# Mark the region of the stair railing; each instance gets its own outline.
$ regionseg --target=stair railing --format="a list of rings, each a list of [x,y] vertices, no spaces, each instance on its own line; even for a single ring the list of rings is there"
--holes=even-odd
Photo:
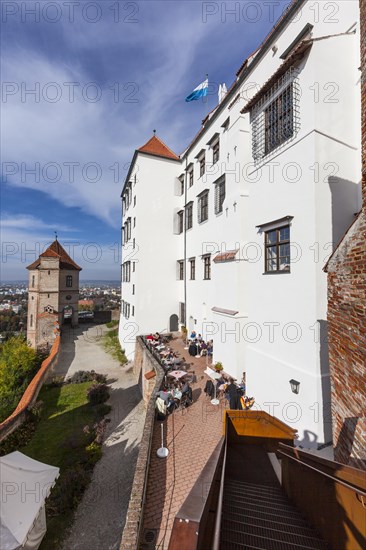
[[[223,503],[224,487],[224,483],[226,467],[227,448],[228,430],[228,416],[227,414],[225,425],[225,444],[223,462],[222,466],[220,484],[217,508],[215,522],[212,550],[219,550],[220,546],[220,540],[221,524]]]

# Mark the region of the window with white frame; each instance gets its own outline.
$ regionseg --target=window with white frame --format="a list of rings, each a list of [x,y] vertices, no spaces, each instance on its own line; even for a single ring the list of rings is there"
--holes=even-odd
[[[179,194],[182,195],[184,194],[185,183],[184,179],[184,175],[183,174],[178,178],[179,182]]]
[[[225,176],[223,176],[216,182],[215,183],[215,214],[220,214],[223,210],[223,205],[225,198],[226,187],[225,186]]]
[[[199,172],[201,178],[205,173],[205,153],[204,153],[199,157],[198,162],[199,160]]]
[[[189,169],[188,174],[188,186],[191,187],[193,186],[194,180],[194,171],[193,166]]]
[[[287,72],[280,77],[278,79],[267,92],[263,94],[251,108],[252,138],[252,153],[255,161],[259,161],[296,136],[300,128],[299,106],[300,90],[297,76],[299,71],[292,66]]]
[[[211,255],[209,254],[207,254],[203,256],[202,257],[204,268],[204,280],[210,280],[211,278]]]
[[[198,223],[201,223],[207,220],[208,220],[208,201],[209,191],[205,189],[198,197]]]
[[[184,262],[183,260],[179,260],[178,262],[177,260],[177,271],[178,279],[180,280],[184,280]]]
[[[179,305],[179,319],[180,323],[184,324],[185,322],[185,304],[184,302],[180,302]]]
[[[283,218],[257,226],[257,227],[264,236],[264,243],[265,273],[290,272],[291,255],[290,242],[290,226],[294,216],[285,216]]]
[[[195,268],[196,262],[195,258],[191,258],[189,259],[190,267],[190,280],[195,280]]]
[[[177,213],[178,220],[178,232],[179,234],[183,233],[184,225],[184,211],[182,210]]]
[[[271,272],[290,271],[290,225],[286,225],[275,229],[265,231],[265,273]]]
[[[220,142],[218,138],[213,144],[212,147],[213,154],[212,161],[214,165],[217,161],[218,162],[220,154]]]
[[[123,282],[130,282],[131,276],[131,261],[125,261],[122,267],[122,278]]]
[[[192,228],[193,226],[193,203],[192,201],[188,203],[185,208],[186,220],[186,228],[187,230]]]

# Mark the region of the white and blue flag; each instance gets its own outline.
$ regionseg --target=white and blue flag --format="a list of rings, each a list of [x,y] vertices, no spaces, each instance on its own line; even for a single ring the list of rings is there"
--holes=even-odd
[[[186,97],[185,101],[188,102],[192,101],[197,100],[208,95],[208,79],[207,79],[203,82],[193,90],[193,92]]]

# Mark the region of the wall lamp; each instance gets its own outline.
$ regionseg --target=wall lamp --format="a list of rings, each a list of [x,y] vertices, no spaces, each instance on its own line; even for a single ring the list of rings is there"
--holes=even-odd
[[[293,379],[292,378],[289,382],[291,387],[292,392],[296,394],[300,394],[299,393],[300,382],[297,381]]]

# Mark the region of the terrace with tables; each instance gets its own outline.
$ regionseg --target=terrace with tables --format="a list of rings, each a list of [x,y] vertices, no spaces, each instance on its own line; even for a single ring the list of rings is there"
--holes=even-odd
[[[226,399],[220,397],[218,405],[212,405],[210,397],[204,391],[208,378],[204,371],[212,365],[212,358],[207,355],[190,356],[185,341],[180,338],[164,339],[158,343],[147,343],[153,354],[165,371],[162,389],[168,389],[177,378],[171,375],[177,370],[186,373],[182,376],[178,376],[178,380],[188,381],[192,391],[192,403],[186,407],[178,406],[164,419],[164,445],[169,451],[168,457],[164,459],[158,458],[156,451],[161,445],[161,422],[156,419],[152,438],[152,446],[143,521],[142,538],[148,548],[168,549],[169,542],[175,516],[201,473],[203,468],[216,447],[222,435],[222,422],[223,410],[228,406]],[[174,355],[170,362],[166,358],[171,349]],[[202,497],[206,488],[202,487]]]

